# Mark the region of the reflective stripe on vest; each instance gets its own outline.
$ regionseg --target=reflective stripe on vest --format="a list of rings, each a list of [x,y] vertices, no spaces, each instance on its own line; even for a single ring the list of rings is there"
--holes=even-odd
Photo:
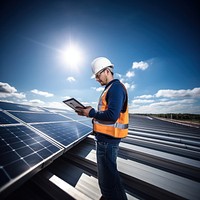
[[[123,138],[127,136],[128,132],[128,120],[129,122],[128,115],[128,106],[126,106],[126,111],[123,113],[121,112],[119,117],[115,123],[111,122],[98,120],[94,119],[93,122],[93,128],[95,132],[98,132],[103,133],[109,135],[113,137],[119,138]],[[99,111],[104,111],[108,109],[108,106],[106,100],[106,96],[108,91],[112,85],[112,83],[102,94],[99,101],[98,108]],[[125,88],[124,85],[123,87]]]
[[[98,124],[103,124],[107,126],[111,126],[117,128],[123,129],[127,129],[128,128],[128,124],[121,124],[117,122],[115,123],[108,123],[104,121],[96,120],[95,119],[95,123]]]

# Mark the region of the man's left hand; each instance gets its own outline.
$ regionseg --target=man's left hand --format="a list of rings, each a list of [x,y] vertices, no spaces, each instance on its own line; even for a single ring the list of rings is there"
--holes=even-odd
[[[91,106],[87,106],[86,108],[82,108],[80,107],[79,109],[79,106],[75,112],[79,115],[88,117],[89,115],[89,113],[92,108]]]

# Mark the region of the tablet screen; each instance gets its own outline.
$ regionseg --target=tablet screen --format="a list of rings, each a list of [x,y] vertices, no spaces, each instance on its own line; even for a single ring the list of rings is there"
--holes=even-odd
[[[75,110],[77,110],[77,107],[85,108],[85,106],[79,102],[79,101],[74,98],[69,99],[63,101],[63,102],[70,107]]]

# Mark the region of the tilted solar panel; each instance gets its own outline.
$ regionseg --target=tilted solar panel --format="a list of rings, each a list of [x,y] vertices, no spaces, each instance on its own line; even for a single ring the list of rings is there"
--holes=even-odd
[[[57,114],[53,113],[46,113],[30,112],[15,112],[14,111],[10,112],[10,113],[23,121],[27,123],[46,122],[59,121],[68,121],[71,120],[67,118]]]
[[[70,113],[64,112],[60,113],[59,111],[59,113],[71,119],[81,121],[87,119],[86,117],[78,115],[78,114],[74,112]]]
[[[86,118],[85,116],[81,116],[74,112],[73,110],[73,112],[61,111],[63,112],[59,111],[56,113],[61,114],[65,116],[70,119],[74,120],[75,121],[81,122],[91,127],[92,127],[92,122],[91,118]]]
[[[0,101],[0,108],[3,110],[9,110],[24,111],[35,111],[39,112],[37,111],[41,112],[46,110],[39,107],[32,106],[20,104],[11,103],[7,102],[4,102]]]
[[[92,121],[89,117],[88,119],[78,120],[78,122],[84,123],[86,125],[90,126],[92,129],[93,124],[92,126]]]
[[[88,135],[91,131],[92,130],[91,127],[85,125],[75,121],[71,121],[73,122],[63,122],[53,123],[37,124],[33,124],[32,126],[41,131],[61,144],[64,145],[65,148],[67,148],[70,146],[71,146],[78,141],[79,141]]]
[[[52,143],[36,133],[36,132],[23,125],[16,125],[14,126],[0,126],[0,193],[12,184],[22,178],[31,173],[33,174],[35,169],[41,168],[44,163],[50,159],[54,159],[62,154],[63,149],[57,145]]]
[[[19,122],[9,116],[2,111],[0,111],[0,125],[3,124],[14,124],[19,123]]]
[[[77,115],[78,114],[63,110],[59,113],[54,110],[18,104],[14,104],[5,102],[0,102],[0,197],[5,194],[17,187],[53,160],[60,156],[70,148],[89,135],[92,129],[91,126],[91,120]],[[65,115],[62,115],[64,111]]]

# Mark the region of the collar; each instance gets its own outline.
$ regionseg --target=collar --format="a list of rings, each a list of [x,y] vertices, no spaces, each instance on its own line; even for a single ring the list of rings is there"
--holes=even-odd
[[[109,86],[110,85],[115,82],[119,82],[119,80],[118,79],[114,79],[108,83],[105,87],[105,91]]]

